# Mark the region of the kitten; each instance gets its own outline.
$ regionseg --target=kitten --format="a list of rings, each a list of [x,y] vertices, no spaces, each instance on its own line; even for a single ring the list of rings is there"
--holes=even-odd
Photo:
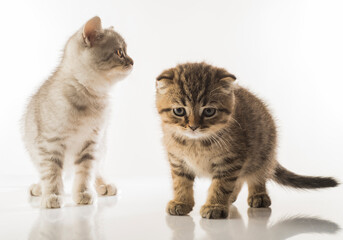
[[[172,215],[186,215],[191,211],[194,205],[193,190],[193,183],[195,176],[207,176],[213,179],[210,187],[206,204],[200,209],[201,216],[205,218],[227,218],[229,202],[234,202],[241,188],[243,182],[247,182],[249,191],[248,203],[250,207],[258,208],[271,206],[271,202],[266,189],[266,180],[271,179],[282,185],[297,188],[316,188],[335,187],[338,183],[332,178],[299,176],[282,167],[276,160],[276,148],[277,134],[274,121],[265,104],[253,94],[244,88],[234,84],[235,76],[222,69],[203,63],[186,63],[165,71],[157,77],[156,88],[156,105],[162,120],[163,140],[167,152],[172,174],[174,191],[174,199],[168,203],[167,212]]]
[[[32,196],[42,196],[41,205],[45,208],[61,208],[63,188],[62,170],[70,165],[75,168],[75,174],[72,197],[77,204],[90,204],[94,201],[93,182],[99,195],[116,195],[115,185],[106,183],[100,174],[99,167],[103,153],[106,125],[108,118],[109,99],[108,94],[111,86],[128,75],[132,69],[133,61],[126,53],[126,44],[124,40],[113,28],[102,29],[100,17],[93,17],[69,39],[65,47],[62,60],[54,73],[39,89],[29,102],[24,118],[24,141],[33,162],[40,174],[40,182],[32,186],[30,190]]]

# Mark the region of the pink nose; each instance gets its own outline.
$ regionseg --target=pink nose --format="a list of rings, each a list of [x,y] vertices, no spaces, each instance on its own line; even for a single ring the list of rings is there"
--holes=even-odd
[[[188,127],[194,131],[198,128],[200,127],[198,126],[190,126]]]

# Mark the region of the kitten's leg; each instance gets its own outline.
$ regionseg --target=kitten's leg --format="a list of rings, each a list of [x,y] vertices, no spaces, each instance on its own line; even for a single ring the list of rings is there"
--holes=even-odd
[[[115,185],[110,183],[109,184],[105,182],[102,176],[98,175],[95,180],[95,187],[98,194],[99,195],[105,195],[112,196],[116,195],[117,191],[117,189]]]
[[[243,180],[238,179],[235,184],[235,185],[234,189],[230,197],[229,201],[230,203],[234,203],[237,199],[238,195],[240,192],[244,182]]]
[[[103,176],[102,171],[105,159],[106,147],[106,132],[108,131],[104,130],[104,135],[100,138],[97,151],[99,157],[99,161],[96,167],[96,168],[95,188],[98,195],[103,196],[107,195],[108,196],[113,196],[117,194],[117,189],[115,185],[111,183],[107,182]]]
[[[235,181],[226,181],[225,177],[221,178],[213,178],[211,185],[209,189],[209,194],[206,203],[201,207],[200,213],[203,218],[213,219],[226,218],[228,215],[229,199],[234,189],[235,185]]]
[[[93,141],[86,141],[83,148],[74,162],[75,166],[75,175],[73,187],[73,200],[78,204],[92,204],[94,199],[94,194],[92,186],[94,182],[94,174],[96,157],[95,156],[95,149],[96,143]]]
[[[40,159],[38,168],[40,173],[41,180],[40,183],[42,199],[41,202],[42,207],[47,208],[57,208],[61,207],[62,203],[63,183],[62,176],[62,172],[64,156],[63,149],[60,147],[47,145],[43,147],[39,147],[39,151]],[[39,194],[39,185],[34,187],[35,192],[30,192]]]
[[[218,164],[214,164],[213,170],[214,172],[211,185],[209,189],[208,197],[206,203],[202,207],[200,211],[202,217],[205,218],[212,219],[225,218],[228,216],[229,200],[231,196],[235,189],[237,181],[241,168],[241,163],[235,165],[223,163]],[[238,184],[237,192],[239,192],[238,189],[240,187]],[[224,163],[228,161],[224,159]]]
[[[259,181],[252,179],[248,179],[247,184],[248,182],[248,188],[249,194],[248,199],[248,203],[250,207],[257,208],[269,207],[271,205],[271,201],[267,193],[266,188],[266,183],[264,180],[262,183],[260,179]]]
[[[193,209],[194,203],[193,190],[193,186],[195,175],[191,172],[187,171],[182,160],[178,159],[173,155],[169,153],[169,160],[171,168],[173,183],[174,197],[175,198],[168,203],[166,211],[171,215],[186,215]]]

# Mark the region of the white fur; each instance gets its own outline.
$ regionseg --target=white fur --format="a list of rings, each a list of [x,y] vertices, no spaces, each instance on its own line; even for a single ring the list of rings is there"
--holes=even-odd
[[[96,177],[103,192],[104,187],[110,190],[107,194],[116,192],[114,185],[106,184],[99,174],[99,167],[104,153],[106,128],[108,120],[108,93],[114,84],[125,77],[131,72],[132,68],[116,68],[109,71],[99,71],[91,64],[89,51],[81,49],[79,45],[82,39],[82,29],[70,38],[66,46],[63,59],[55,74],[41,86],[37,93],[31,99],[24,117],[24,141],[32,160],[40,173],[41,177],[50,172],[56,171],[56,180],[52,183],[48,181],[40,181],[42,197],[42,207],[52,208],[62,206],[62,199],[59,193],[54,194],[54,188],[63,191],[63,181],[55,165],[44,166],[41,148],[47,151],[58,151],[64,153],[63,164],[63,171],[74,166],[77,174],[74,181],[73,198],[77,203],[90,204],[94,201],[94,191],[92,186]],[[89,97],[89,108],[90,114],[83,114],[76,111],[65,96],[71,86],[78,91],[87,91]],[[74,164],[87,140],[95,141],[92,154],[96,159],[78,165]],[[63,141],[64,149],[60,143],[52,143],[45,140],[58,137],[66,137]]]

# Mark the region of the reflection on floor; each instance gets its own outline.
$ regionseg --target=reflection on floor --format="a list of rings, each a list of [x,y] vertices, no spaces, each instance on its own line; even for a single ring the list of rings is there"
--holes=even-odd
[[[99,198],[95,204],[90,206],[76,206],[72,201],[70,195],[65,195],[65,206],[60,209],[39,209],[40,198],[32,197],[27,201],[27,190],[23,187],[10,187],[5,188],[0,185],[0,198],[2,202],[0,209],[0,239],[101,239],[188,239],[238,239],[242,240],[259,239],[274,239],[278,240],[287,239],[343,239],[340,228],[343,224],[341,209],[336,209],[334,205],[339,206],[342,191],[339,189],[331,190],[321,193],[288,192],[283,189],[272,187],[271,194],[273,202],[272,208],[260,209],[247,208],[244,198],[247,194],[244,189],[241,198],[230,209],[229,219],[220,220],[201,219],[199,212],[200,208],[206,197],[207,182],[197,182],[195,192],[196,206],[190,215],[181,217],[167,215],[164,208],[170,197],[170,186],[168,181],[145,180],[137,181],[125,181],[120,181],[119,187],[121,191],[118,196]],[[322,202],[329,202],[331,198],[331,204],[322,205]]]
[[[334,222],[312,217],[291,217],[283,219],[268,227],[267,225],[271,214],[271,208],[261,209],[248,208],[248,212],[249,220],[246,228],[242,218],[239,212],[235,206],[232,206],[229,218],[232,221],[224,220],[216,220],[200,219],[200,226],[207,234],[206,239],[211,239],[215,240],[220,239],[240,239],[244,240],[257,239],[274,239],[280,240],[287,239],[293,236],[304,233],[323,233],[334,234],[338,232],[339,226]],[[173,216],[166,216],[167,225],[173,230],[173,239],[195,239],[194,236],[195,224],[191,216],[187,216],[182,218]]]
[[[39,215],[32,228],[29,234],[29,240],[42,239],[104,239],[103,232],[101,225],[101,219],[103,212],[108,208],[114,207],[116,204],[116,197],[112,197],[110,198],[104,198],[99,200],[97,205],[81,206],[80,207],[66,206],[62,209],[51,209],[47,210],[45,209],[39,211]],[[31,198],[33,205],[37,206],[39,198]]]

